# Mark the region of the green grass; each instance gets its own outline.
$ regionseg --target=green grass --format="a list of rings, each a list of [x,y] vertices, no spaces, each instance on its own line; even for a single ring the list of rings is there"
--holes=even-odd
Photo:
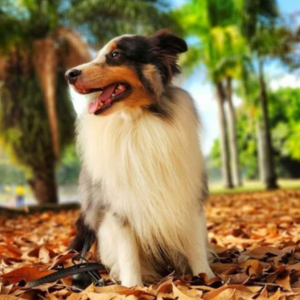
[[[214,183],[209,185],[209,187],[211,194],[224,194],[237,193],[250,192],[261,191],[266,190],[264,186],[261,182],[257,181],[245,181],[241,187],[237,187],[232,189],[225,189],[222,185],[222,183]],[[300,189],[300,179],[281,179],[277,181],[280,187],[280,188],[287,189]]]

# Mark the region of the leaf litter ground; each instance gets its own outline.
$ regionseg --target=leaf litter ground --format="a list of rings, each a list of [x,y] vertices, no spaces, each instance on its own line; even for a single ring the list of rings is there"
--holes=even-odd
[[[113,284],[103,287],[90,286],[84,291],[75,293],[71,288],[71,278],[66,278],[56,282],[42,285],[32,289],[28,288],[27,282],[34,280],[51,273],[56,266],[62,264],[66,267],[72,265],[71,258],[74,254],[65,250],[75,232],[74,225],[79,212],[75,210],[65,211],[56,214],[52,212],[46,212],[34,215],[18,217],[13,219],[0,218],[0,300],[29,299],[48,299],[55,300],[60,299],[79,300],[126,299],[130,300],[141,299],[151,300],[162,299],[244,300],[253,299],[266,300],[300,299],[300,190],[279,190],[274,192],[263,192],[227,195],[213,195],[207,205],[207,224],[209,232],[209,240],[217,255],[212,264],[212,268],[216,274],[215,278],[208,281],[204,273],[194,278],[190,276],[180,277],[172,274],[156,284],[144,287],[127,288]],[[88,254],[88,259],[96,262],[95,247]],[[103,274],[107,280],[109,275]]]

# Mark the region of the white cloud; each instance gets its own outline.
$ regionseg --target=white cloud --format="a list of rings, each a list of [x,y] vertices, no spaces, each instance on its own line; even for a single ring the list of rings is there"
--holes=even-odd
[[[272,90],[276,90],[280,88],[290,87],[293,88],[300,88],[300,78],[293,74],[283,74],[282,76],[275,78],[271,79],[270,82],[270,87]]]

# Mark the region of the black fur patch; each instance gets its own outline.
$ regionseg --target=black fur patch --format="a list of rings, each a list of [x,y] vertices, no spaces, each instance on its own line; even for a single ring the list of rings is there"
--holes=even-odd
[[[160,117],[167,118],[169,117],[169,114],[166,109],[163,109],[163,107],[156,103],[155,104],[151,104],[153,105],[148,106],[148,110],[152,113]]]
[[[89,228],[84,222],[84,217],[82,213],[81,213],[77,221],[76,222],[76,226],[77,232],[75,237],[72,241],[68,248],[69,250],[72,249],[81,252],[84,244],[88,235],[92,238],[89,239],[90,242],[88,246],[88,249],[90,249],[92,245],[95,241],[96,240],[96,236],[95,231]]]

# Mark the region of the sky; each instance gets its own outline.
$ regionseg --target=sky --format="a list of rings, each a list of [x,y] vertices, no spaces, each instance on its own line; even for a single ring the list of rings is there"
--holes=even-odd
[[[182,87],[191,93],[196,103],[196,105],[202,121],[201,142],[204,155],[208,155],[215,139],[219,137],[219,133],[218,114],[216,102],[214,98],[214,91],[209,83],[206,79],[205,72],[199,68],[196,72],[183,82]],[[288,74],[278,63],[268,64],[265,70],[265,73],[272,74],[272,77],[269,76],[270,87],[275,90],[281,87],[285,87],[289,86],[294,87],[300,87],[300,78],[299,78],[292,74]],[[279,9],[284,14],[289,14],[295,11],[300,11],[300,0],[278,0]],[[171,2],[174,7],[181,6],[186,1],[182,0],[174,0]],[[241,105],[241,100],[236,97],[233,98],[235,106]]]

